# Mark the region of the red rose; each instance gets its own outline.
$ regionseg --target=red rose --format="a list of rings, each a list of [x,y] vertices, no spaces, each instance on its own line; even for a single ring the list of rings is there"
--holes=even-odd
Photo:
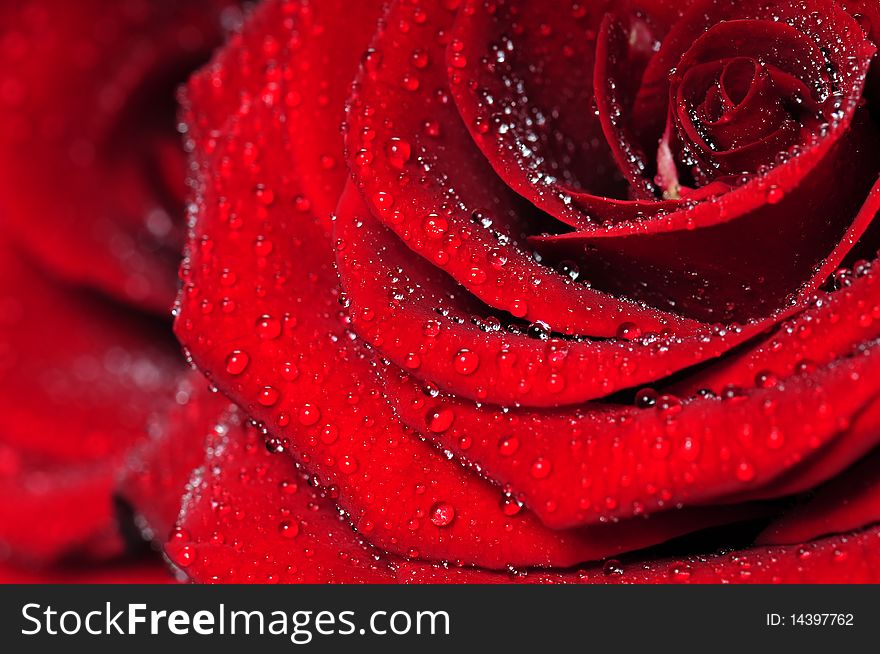
[[[872,500],[843,512],[824,507],[872,471],[872,458],[788,514],[788,497],[812,491],[864,457],[877,442],[876,275],[869,261],[878,245],[869,227],[880,205],[877,129],[864,89],[875,48],[857,17],[832,0],[811,0],[807,13],[794,2],[582,3],[403,1],[392,3],[374,31],[380,3],[264,3],[243,32],[187,88],[186,116],[197,175],[193,232],[183,269],[176,332],[196,365],[257,424],[275,456],[255,451],[256,436],[231,423],[209,456],[211,474],[193,489],[168,552],[195,580],[343,580],[377,572],[375,563],[334,568],[335,549],[364,541],[383,556],[382,579],[420,579],[433,562],[490,570],[565,568],[620,555],[713,526],[747,521],[761,544],[782,545],[866,526],[878,518]],[[786,548],[747,554],[781,559],[753,579],[857,579],[864,574],[859,548],[846,565],[806,567]],[[306,511],[312,502],[324,521],[341,510],[356,532],[340,527],[330,543]],[[283,490],[299,484],[291,458],[321,492],[321,500]],[[579,573],[532,573],[526,579],[593,579],[590,567]],[[695,562],[687,565],[695,579],[735,574]],[[302,557],[331,548],[319,574]],[[822,552],[876,536],[815,544]],[[656,579],[655,568],[629,572],[623,578]],[[472,575],[445,570],[429,573],[440,580]]]
[[[156,276],[107,259],[117,252],[105,235],[64,248],[48,246],[22,216],[31,203],[60,229],[73,205],[117,228],[129,213],[107,211],[140,196],[133,192],[98,193],[119,170],[130,169],[132,188],[147,188],[139,143],[152,149],[152,113],[138,110],[123,129],[127,166],[90,162],[67,194],[35,194],[35,174],[24,169],[4,193],[17,217],[8,239],[37,258],[6,292],[37,318],[15,320],[20,375],[9,409],[26,407],[6,448],[27,465],[13,467],[8,486],[28,497],[24,471],[98,465],[109,480],[81,503],[101,513],[94,522],[69,518],[54,541],[0,533],[18,561],[29,546],[50,562],[66,551],[114,544],[110,497],[115,490],[134,514],[134,523],[190,580],[279,582],[770,582],[877,581],[880,512],[880,283],[877,268],[880,158],[874,40],[880,30],[880,6],[872,0],[721,0],[542,3],[523,0],[398,0],[391,2],[265,0],[213,62],[192,78],[182,98],[193,193],[175,331],[199,372],[180,375],[161,350],[161,329],[101,298],[75,295],[35,272],[43,265],[64,277],[152,307],[161,304],[163,263],[145,256]],[[118,342],[127,359],[92,368],[102,405],[60,394],[41,372]],[[48,413],[46,435],[59,411],[79,411],[81,428],[38,442],[30,459],[29,421]],[[100,418],[110,425],[150,423],[148,440],[134,425],[125,439],[91,451],[89,425]],[[132,353],[151,348],[147,384]],[[28,524],[10,507],[0,526]],[[45,505],[66,516],[59,492]],[[73,326],[53,342],[53,328],[60,320]],[[36,407],[71,397],[57,412]],[[13,170],[20,156],[4,156],[3,170]],[[44,157],[52,161],[62,149],[47,144]],[[93,299],[114,316],[79,304]]]
[[[0,581],[55,580],[167,580],[169,575],[157,565],[128,568],[129,546],[119,524],[113,495],[132,448],[143,441],[153,415],[166,412],[183,366],[166,321],[111,301],[106,295],[135,302],[143,309],[165,312],[173,301],[178,252],[183,234],[186,161],[175,122],[175,86],[206,61],[223,36],[223,24],[235,20],[234,4],[224,0],[79,2],[7,2],[0,10],[0,395],[0,492]]]
[[[3,179],[0,202],[8,232],[29,252],[72,281],[90,284],[112,295],[164,313],[173,300],[175,287],[174,273],[182,240],[186,158],[181,152],[176,123],[175,89],[191,71],[204,63],[222,38],[222,22],[232,26],[239,15],[233,0],[124,0],[112,3],[96,0],[57,3],[42,1],[7,3],[0,11],[0,55],[5,67],[0,88],[0,175]]]

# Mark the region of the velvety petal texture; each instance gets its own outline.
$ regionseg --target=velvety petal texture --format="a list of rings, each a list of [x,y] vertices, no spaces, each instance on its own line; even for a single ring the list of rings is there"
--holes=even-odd
[[[165,562],[170,580],[216,583],[778,583],[878,582],[880,502],[880,90],[876,58],[880,13],[874,0],[390,0],[264,0],[242,11],[226,0],[115,3],[101,15],[92,1],[55,8],[33,0],[1,10],[0,57],[0,207],[6,216],[0,261],[0,487],[11,500],[0,507],[0,578],[76,578],[70,560],[96,561],[95,577],[152,578],[144,551]],[[193,371],[183,373],[167,323],[151,315],[169,304],[185,229],[173,330]],[[171,91],[231,28],[229,39],[180,91],[177,118]]]
[[[226,30],[241,22],[241,13],[232,2],[201,0],[178,2],[51,2],[33,0],[4,5],[0,12],[0,268],[0,484],[4,498],[0,511],[0,579],[6,582],[157,582],[174,580],[133,535],[126,511],[117,500],[118,481],[130,458],[143,444],[156,416],[165,414],[184,366],[166,318],[176,290],[175,274],[183,236],[186,157],[176,125],[176,86],[207,60]]]
[[[0,505],[0,546],[5,558],[30,564],[50,562],[72,556],[100,559],[119,553],[124,547],[112,498],[118,473],[123,469],[127,453],[143,438],[148,417],[171,401],[173,381],[181,368],[174,344],[147,316],[132,314],[92,292],[69,286],[50,278],[6,242],[0,241],[0,410],[4,418],[0,427],[0,488],[5,499]]]
[[[880,206],[877,129],[866,93],[875,46],[854,10],[831,0],[809,0],[811,15],[789,0],[597,3],[556,6],[512,0],[409,0],[358,4],[356,21],[333,2],[277,2],[262,3],[237,37],[188,86],[185,105],[196,192],[175,330],[193,362],[238,409],[209,410],[198,392],[189,399],[213,427],[197,426],[189,437],[205,459],[173,477],[185,500],[160,509],[158,543],[182,506],[165,550],[176,565],[197,581],[509,581],[505,568],[521,571],[515,581],[812,581],[869,578],[872,532],[817,541],[810,565],[780,533],[806,534],[803,540],[855,531],[874,522],[869,463],[848,482],[849,469],[878,445],[878,320],[873,222]],[[719,547],[763,543],[730,558],[709,554],[679,562],[650,562],[650,548],[665,541],[712,543],[711,526]],[[179,460],[160,462],[164,447],[158,440],[140,467],[141,480],[162,480]],[[850,492],[859,497],[853,510],[834,513],[824,507]],[[824,556],[853,546],[848,565]],[[151,505],[144,492],[135,502],[147,517]]]
[[[241,14],[233,0],[141,0],[57,2],[50,0],[7,3],[0,11],[0,160],[0,206],[5,224],[31,255],[72,281],[88,284],[114,296],[165,314],[173,301],[176,285],[174,274],[184,234],[183,209],[186,196],[186,161],[176,124],[175,88],[208,59],[213,48],[221,43],[225,30],[241,22]]]

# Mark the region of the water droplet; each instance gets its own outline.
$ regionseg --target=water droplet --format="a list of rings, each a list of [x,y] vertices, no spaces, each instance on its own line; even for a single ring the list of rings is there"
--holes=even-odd
[[[345,455],[339,459],[339,465],[340,471],[344,474],[349,475],[354,473],[358,468],[358,464],[357,459],[350,455]]]
[[[393,206],[394,202],[394,197],[389,193],[380,191],[372,195],[372,201],[380,215],[387,215]]]
[[[434,240],[442,238],[448,229],[448,223],[447,219],[434,213],[430,213],[425,218],[423,222],[423,228],[427,238]]]
[[[486,282],[487,278],[487,273],[482,269],[478,267],[472,267],[469,272],[468,278],[473,285],[480,285]]]
[[[669,567],[668,572],[670,578],[677,583],[684,583],[691,579],[692,573],[685,564],[679,563],[674,563]]]
[[[634,323],[630,322],[624,322],[617,328],[617,338],[628,340],[633,340],[640,337],[642,333],[641,329]]]
[[[756,375],[755,380],[756,386],[760,388],[766,389],[774,387],[778,384],[778,379],[771,371],[761,371]]]
[[[260,391],[258,397],[258,401],[262,406],[269,407],[274,406],[278,401],[279,397],[279,393],[273,386],[264,386]]]
[[[769,187],[766,194],[767,202],[772,205],[775,205],[781,202],[785,194],[783,190],[778,187],[774,185]]]
[[[294,364],[290,362],[285,362],[281,367],[280,371],[282,378],[288,381],[295,381],[299,376],[299,371],[298,367]]]
[[[747,482],[752,481],[756,475],[755,467],[749,462],[744,461],[739,463],[736,469],[736,478],[742,482]]]
[[[368,166],[372,163],[373,159],[373,155],[371,150],[367,149],[360,149],[355,156],[355,164],[359,167],[364,167]]]
[[[542,321],[536,321],[528,326],[527,335],[532,338],[543,340],[548,340],[551,333],[551,329],[549,325]]]
[[[275,197],[273,190],[266,188],[263,184],[258,184],[255,188],[254,192],[257,199],[263,206],[269,206],[273,204]]]
[[[326,424],[323,428],[321,432],[320,437],[321,442],[327,445],[332,444],[338,440],[339,431],[337,427],[331,424]]]
[[[489,263],[491,267],[497,270],[503,269],[506,265],[508,261],[508,257],[504,251],[494,247],[489,253],[487,257]]]
[[[534,460],[530,468],[530,473],[533,478],[538,479],[545,479],[550,476],[552,468],[551,464],[547,459],[540,457]]]
[[[307,403],[302,405],[298,413],[298,419],[301,424],[305,426],[310,426],[315,424],[320,420],[321,414],[320,408],[310,403]]]
[[[417,91],[420,87],[420,82],[418,76],[410,73],[407,73],[402,76],[401,83],[404,89],[412,92]]]
[[[383,59],[382,53],[374,49],[370,48],[364,53],[362,58],[364,69],[369,72],[374,73],[379,69],[382,63]]]
[[[453,361],[453,366],[456,372],[463,375],[470,375],[474,373],[480,365],[479,357],[476,353],[466,349],[461,349],[456,355]]]
[[[243,373],[249,364],[249,356],[241,350],[234,350],[226,357],[226,364],[225,368],[227,372],[232,375],[239,375]]]
[[[427,413],[426,423],[429,430],[435,433],[440,433],[444,432],[450,428],[454,420],[454,414],[451,409],[443,407],[438,407]]]
[[[408,141],[400,138],[391,138],[386,145],[386,151],[389,162],[392,166],[398,169],[402,169],[409,160],[411,155],[411,147]]]
[[[455,510],[453,506],[446,502],[437,502],[430,508],[430,519],[433,524],[438,527],[447,527],[452,523],[455,517]]]
[[[767,438],[767,446],[769,449],[776,450],[784,446],[785,442],[785,437],[782,431],[777,427],[772,427],[768,433]]]
[[[523,300],[513,300],[511,304],[510,312],[514,317],[521,318],[525,317],[528,312],[528,307],[527,303]]]
[[[682,409],[682,403],[676,396],[669,394],[665,394],[658,397],[656,401],[656,409],[663,417],[668,418],[672,417],[680,413]]]
[[[280,523],[278,529],[279,532],[282,537],[288,539],[294,539],[299,533],[299,525],[294,521],[285,520]]]
[[[500,440],[498,445],[499,451],[502,456],[512,456],[518,451],[520,444],[519,439],[514,435],[504,437]]]
[[[266,257],[273,251],[274,245],[272,241],[267,239],[263,236],[259,236],[254,243],[254,251],[257,256],[262,257]]]
[[[435,338],[439,335],[441,330],[441,326],[439,322],[432,320],[428,320],[423,326],[423,332],[426,337],[431,338]]]
[[[441,132],[440,125],[438,121],[428,119],[423,124],[423,128],[426,134],[431,137],[435,138],[439,137]]]
[[[618,576],[624,574],[624,570],[622,564],[619,560],[615,559],[607,559],[603,564],[603,571],[604,575],[609,576]]]
[[[263,340],[270,340],[278,338],[282,332],[282,325],[281,321],[268,315],[262,315],[256,322],[257,335]]]
[[[514,516],[520,513],[523,507],[521,502],[519,502],[516,498],[509,494],[504,494],[499,503],[499,507],[504,515],[510,517]]]
[[[189,567],[199,559],[195,545],[188,544],[178,547],[171,543],[165,547],[170,559],[178,566],[182,568]]]
[[[429,63],[429,56],[423,49],[417,49],[412,52],[410,60],[413,66],[418,69],[423,69],[427,67]]]
[[[549,392],[556,394],[560,393],[566,388],[566,380],[561,374],[550,374],[546,382],[546,386]]]

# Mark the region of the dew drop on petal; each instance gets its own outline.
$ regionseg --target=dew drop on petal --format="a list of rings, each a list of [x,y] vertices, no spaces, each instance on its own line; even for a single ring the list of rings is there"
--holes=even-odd
[[[280,523],[278,529],[280,535],[287,539],[295,538],[299,533],[299,525],[294,521],[285,520]]]
[[[470,375],[474,373],[480,365],[479,357],[475,352],[465,349],[461,349],[456,355],[453,361],[453,366],[456,372],[463,375]]]
[[[739,463],[736,469],[736,476],[739,481],[744,482],[750,482],[755,478],[756,474],[754,466],[750,463],[745,461]]]
[[[530,473],[533,478],[538,479],[546,479],[551,473],[552,466],[548,460],[541,457],[534,460],[530,468]]]
[[[454,414],[452,410],[448,408],[438,407],[427,413],[426,423],[429,430],[435,433],[440,433],[444,432],[450,428],[454,420]]]
[[[509,494],[504,494],[499,503],[499,508],[504,515],[510,517],[514,516],[520,513],[522,509],[522,504],[516,498]]]
[[[432,320],[428,320],[423,326],[423,332],[426,337],[431,338],[435,338],[439,335],[441,330],[441,326],[439,322]]]
[[[258,318],[256,324],[257,334],[260,339],[265,340],[272,340],[278,338],[282,332],[282,325],[281,321],[268,315],[264,315]]]
[[[263,406],[269,407],[273,406],[278,402],[279,396],[279,392],[273,386],[264,386],[260,391],[258,397],[258,402]]]
[[[640,337],[642,333],[640,328],[635,323],[629,322],[624,322],[617,328],[617,337],[626,340],[633,340]]]
[[[357,459],[350,455],[345,455],[339,459],[339,468],[342,473],[348,475],[353,474],[359,468]]]
[[[232,375],[239,375],[243,373],[249,364],[249,356],[241,350],[233,350],[226,358],[225,366],[226,372]]]
[[[772,205],[780,203],[784,197],[785,194],[783,190],[776,186],[771,186],[767,191],[766,196],[767,202]]]
[[[510,436],[503,437],[499,442],[498,447],[499,451],[502,456],[513,456],[518,450],[520,445],[519,440],[516,436]]]
[[[452,523],[455,517],[455,510],[453,506],[446,502],[437,502],[430,508],[430,519],[433,524],[438,527],[447,527]]]
[[[386,145],[386,152],[390,164],[397,169],[402,169],[409,160],[411,156],[411,147],[408,141],[400,138],[391,138]]]
[[[302,405],[298,413],[298,419],[300,423],[305,426],[310,426],[315,424],[320,420],[321,414],[320,408],[310,403],[307,403]]]
[[[430,213],[425,218],[423,222],[423,228],[428,239],[439,239],[444,236],[448,229],[448,220],[445,218],[435,213]]]

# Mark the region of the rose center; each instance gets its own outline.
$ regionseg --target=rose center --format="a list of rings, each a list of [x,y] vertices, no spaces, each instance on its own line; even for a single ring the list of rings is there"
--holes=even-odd
[[[780,155],[798,144],[808,142],[826,122],[820,104],[829,84],[827,68],[815,66],[816,60],[825,61],[813,43],[805,43],[802,35],[790,33],[787,27],[750,20],[748,35],[765,37],[743,42],[742,29],[734,30],[729,23],[716,26],[695,42],[674,72],[670,93],[669,123],[658,153],[661,168],[669,178],[670,158],[674,159],[679,187],[701,187],[713,182],[756,173],[764,166],[772,165]]]

